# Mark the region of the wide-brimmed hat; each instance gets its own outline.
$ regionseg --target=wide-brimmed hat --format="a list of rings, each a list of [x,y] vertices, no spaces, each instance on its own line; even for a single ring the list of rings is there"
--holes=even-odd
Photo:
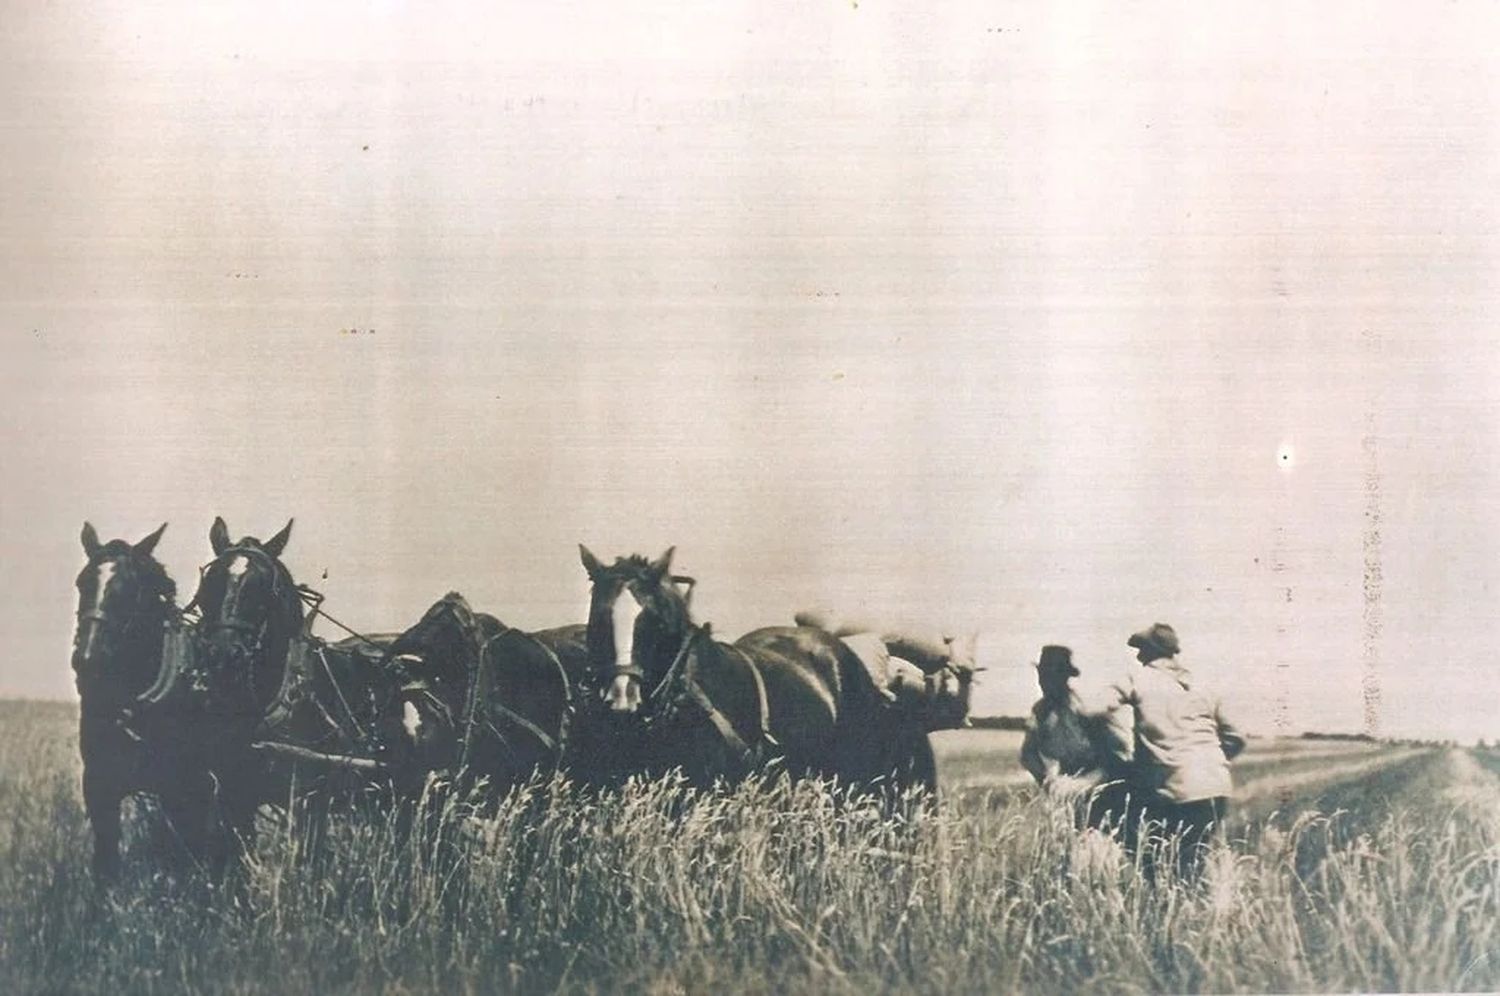
[[[1139,649],[1152,648],[1167,656],[1174,656],[1180,652],[1180,643],[1174,629],[1169,624],[1155,623],[1146,629],[1131,635],[1127,641],[1128,646]]]
[[[1073,676],[1080,675],[1079,671],[1072,661],[1072,652],[1069,647],[1058,645],[1047,645],[1042,647],[1036,666],[1039,671],[1053,671],[1062,670]]]

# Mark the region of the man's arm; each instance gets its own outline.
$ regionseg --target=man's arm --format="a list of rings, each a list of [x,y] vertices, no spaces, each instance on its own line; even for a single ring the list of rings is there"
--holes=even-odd
[[[1244,750],[1246,743],[1245,738],[1231,722],[1226,717],[1221,703],[1216,703],[1215,716],[1221,748],[1226,758],[1232,760]]]
[[[1044,783],[1048,773],[1046,764],[1040,752],[1038,722],[1034,712],[1027,719],[1026,731],[1021,748],[1020,755],[1021,764],[1039,784]]]
[[[1114,775],[1134,762],[1135,748],[1135,692],[1129,675],[1108,686],[1099,708],[1091,715],[1095,748],[1106,771]]]

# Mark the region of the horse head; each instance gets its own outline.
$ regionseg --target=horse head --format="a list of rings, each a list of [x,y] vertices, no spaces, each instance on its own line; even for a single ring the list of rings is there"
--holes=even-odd
[[[446,696],[465,691],[468,676],[477,659],[479,637],[475,614],[461,593],[450,592],[429,608],[418,622],[406,630],[386,650],[386,661],[401,671],[404,679],[435,684]]]
[[[934,729],[967,727],[973,688],[977,675],[985,669],[976,665],[977,632],[966,636],[950,639],[948,643],[949,654],[946,662],[936,676],[938,693],[933,697],[930,718]]]
[[[461,594],[451,591],[427,610],[419,621],[400,635],[386,651],[386,665],[398,675],[400,683],[401,728],[411,750],[428,769],[445,767],[451,756],[456,756],[457,722],[466,704],[472,672],[477,666],[481,639],[475,613]]]
[[[694,630],[688,607],[692,579],[670,574],[673,547],[653,562],[639,555],[619,558],[607,567],[585,547],[580,546],[581,559],[591,581],[591,603],[586,637],[591,670],[610,679],[604,697],[615,714],[636,714],[644,706],[643,682],[655,688],[664,678]]]
[[[199,589],[194,600],[202,612],[200,690],[214,710],[243,713],[247,698],[261,710],[270,704],[282,684],[289,644],[302,627],[304,612],[298,588],[280,558],[291,533],[292,521],[267,542],[248,536],[231,543],[223,518],[216,518],[208,535],[215,558],[202,569]]]
[[[175,613],[175,584],[152,554],[167,524],[134,544],[118,539],[101,544],[93,526],[86,522],[80,536],[88,561],[76,580],[79,597],[72,663],[80,695],[128,699],[139,695],[151,685],[161,666],[164,625]]]

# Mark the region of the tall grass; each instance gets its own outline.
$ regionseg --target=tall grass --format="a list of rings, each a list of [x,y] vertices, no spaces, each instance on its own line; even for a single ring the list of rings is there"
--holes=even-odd
[[[269,824],[238,881],[215,885],[195,873],[163,874],[149,863],[149,819],[135,819],[126,880],[104,895],[87,878],[87,837],[72,767],[54,762],[0,771],[0,990],[8,992],[889,992],[1093,992],[1486,989],[1500,984],[1500,868],[1493,818],[1462,808],[1417,816],[1397,810],[1366,821],[1313,816],[1266,828],[1215,855],[1201,883],[1149,882],[1106,840],[1072,833],[1065,813],[1040,800],[995,805],[989,795],[958,796],[935,811],[891,819],[822,785],[759,784],[725,794],[696,794],[672,782],[636,783],[619,793],[594,797],[562,782],[528,785],[482,819],[452,800],[439,802],[441,835],[402,835],[386,816],[335,821],[324,846],[312,853],[291,823]]]

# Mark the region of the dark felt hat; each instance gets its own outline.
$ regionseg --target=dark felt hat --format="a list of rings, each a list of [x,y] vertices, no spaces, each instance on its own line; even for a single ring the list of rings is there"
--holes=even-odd
[[[1047,645],[1042,647],[1040,655],[1036,665],[1039,671],[1053,671],[1062,670],[1071,675],[1079,675],[1079,671],[1072,662],[1071,649],[1065,646],[1055,645]]]
[[[1180,643],[1174,629],[1169,624],[1155,623],[1146,629],[1131,635],[1127,641],[1128,646],[1139,649],[1152,648],[1166,656],[1174,656],[1180,652]]]

